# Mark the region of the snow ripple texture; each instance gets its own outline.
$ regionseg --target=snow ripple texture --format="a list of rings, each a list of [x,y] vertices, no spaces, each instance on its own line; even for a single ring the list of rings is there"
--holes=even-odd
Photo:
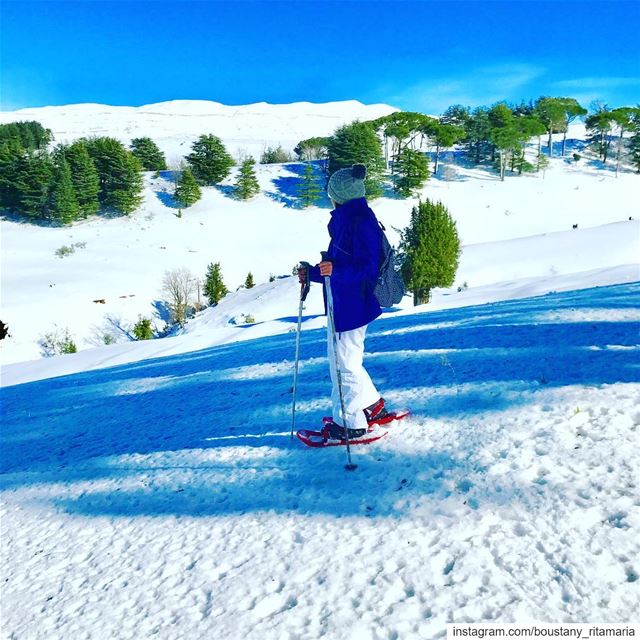
[[[638,284],[592,289],[474,307],[386,318],[372,325],[368,342],[368,367],[391,406],[410,406],[415,413],[375,446],[354,449],[357,471],[344,472],[344,449],[312,451],[288,439],[291,381],[280,364],[292,357],[293,337],[289,334],[10,387],[2,390],[2,637],[14,640],[72,638],[384,639],[444,637],[447,621],[636,622],[640,608],[640,428],[640,378],[637,310]],[[323,331],[308,331],[302,335],[299,426],[317,425],[329,404]],[[226,378],[215,372],[233,370]]]

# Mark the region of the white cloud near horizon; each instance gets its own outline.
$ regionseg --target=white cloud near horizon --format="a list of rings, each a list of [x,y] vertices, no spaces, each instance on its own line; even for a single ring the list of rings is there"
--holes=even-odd
[[[454,79],[438,78],[411,86],[405,90],[391,95],[387,98],[388,103],[406,108],[426,111],[440,115],[449,105],[460,104],[470,106],[489,105],[502,100],[518,100],[525,97],[527,85],[546,74],[546,69],[540,66],[526,63],[513,63],[482,67],[459,76]]]
[[[612,89],[623,87],[640,86],[640,77],[585,77],[556,81],[551,86],[555,88],[561,88],[585,90]]]

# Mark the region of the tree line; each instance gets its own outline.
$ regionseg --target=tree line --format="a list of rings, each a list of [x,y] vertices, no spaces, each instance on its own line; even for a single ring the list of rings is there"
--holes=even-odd
[[[563,134],[559,155],[566,154],[567,134],[570,124],[579,118],[585,118],[589,143],[604,165],[614,157],[616,170],[627,160],[640,174],[640,107],[609,108],[602,104],[595,104],[591,114],[572,97],[541,97],[534,102],[512,105],[502,102],[472,109],[462,105],[452,105],[438,118],[415,112],[396,112],[374,120],[343,125],[329,137],[313,137],[299,142],[294,150],[298,160],[308,163],[298,185],[298,198],[302,208],[317,203],[326,185],[321,184],[336,170],[359,162],[367,166],[366,195],[371,199],[381,196],[388,178],[398,196],[407,197],[421,189],[432,173],[438,173],[442,151],[456,147],[471,164],[493,163],[502,181],[509,171],[519,174],[545,169],[554,153],[553,135]],[[131,213],[142,203],[143,171],[164,171],[168,166],[164,155],[150,137],[132,139],[129,149],[113,137],[82,138],[69,145],[59,144],[49,150],[53,141],[52,132],[35,121],[0,125],[0,209],[13,211],[31,220],[41,220],[64,224],[99,213]],[[207,134],[199,137],[174,173],[175,185],[174,196],[178,206],[188,208],[201,198],[203,186],[218,185],[229,176],[235,162],[218,136]],[[245,157],[239,167],[232,194],[240,200],[248,200],[260,191],[253,158]],[[279,146],[266,148],[261,158],[262,163],[285,162],[291,157]],[[524,155],[528,144],[537,138],[537,151],[533,158]],[[320,175],[309,162],[320,159]],[[542,149],[543,137],[546,141],[546,156]]]
[[[367,197],[374,198],[382,193],[383,177],[388,166],[394,190],[405,197],[422,187],[431,174],[426,148],[431,150],[433,157],[433,173],[437,174],[442,151],[455,147],[461,150],[471,164],[493,163],[503,181],[508,171],[520,173],[544,170],[554,153],[553,134],[562,134],[560,157],[566,154],[568,128],[572,122],[585,117],[589,143],[605,165],[610,156],[612,145],[616,148],[616,171],[625,158],[640,172],[640,107],[625,107],[611,109],[600,103],[594,104],[591,114],[573,98],[559,97],[540,97],[537,101],[515,105],[499,102],[490,107],[482,106],[474,109],[461,105],[452,105],[438,118],[415,112],[396,112],[375,120],[349,124],[338,129],[333,136],[322,138],[316,137],[298,142],[295,151],[300,161],[325,160],[328,175],[337,169],[362,161],[368,168]],[[532,163],[525,155],[525,150],[532,139],[537,139],[537,152]],[[546,155],[542,149],[542,138],[546,138]]]
[[[37,122],[21,122],[0,126],[0,209],[13,211],[31,220],[65,224],[102,212],[132,213],[141,203],[143,184],[142,171],[166,167],[164,157],[150,140],[141,138],[132,140],[130,150],[113,137],[82,138],[71,144],[58,144],[49,152],[48,148],[53,139],[52,133]]]

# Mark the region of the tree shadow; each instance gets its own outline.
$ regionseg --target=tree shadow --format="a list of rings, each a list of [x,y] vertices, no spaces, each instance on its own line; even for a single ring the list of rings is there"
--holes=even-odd
[[[583,140],[572,138],[567,138],[565,148],[565,152],[571,153],[578,152],[582,152],[588,148],[588,143]],[[562,149],[562,145],[560,145],[560,152]]]
[[[450,164],[441,164],[439,166],[437,174],[432,174],[430,178],[446,183],[457,183],[470,181],[470,177],[457,171],[456,165]]]
[[[187,467],[173,466],[134,469],[136,474],[170,473],[175,480],[171,485],[150,491],[144,487],[115,492],[107,490],[83,493],[79,497],[54,499],[55,506],[69,513],[85,516],[146,517],[168,516],[211,517],[252,513],[323,514],[335,517],[358,516],[369,518],[398,517],[417,506],[422,510],[436,510],[443,500],[454,497],[474,511],[482,506],[508,503],[522,499],[523,494],[536,492],[534,487],[483,481],[479,474],[484,470],[461,452],[456,456],[439,450],[396,456],[387,451],[372,455],[358,455],[358,472],[346,475],[337,457],[345,455],[342,450],[330,454],[293,449],[285,462],[279,459],[270,465],[249,463],[243,468],[232,462]]]
[[[236,200],[237,198],[237,189],[234,185],[230,185],[216,184],[215,188],[225,197]]]
[[[274,319],[277,321],[285,323],[297,323],[299,317],[295,316],[287,316]],[[302,325],[306,322],[323,316],[325,314],[314,314],[304,315],[304,313],[301,319]]]
[[[381,184],[382,190],[382,197],[388,199],[400,201],[410,199],[406,196],[403,196],[396,191],[393,184],[392,180],[386,180]]]
[[[166,191],[155,191],[155,194],[158,199],[165,206],[172,209],[178,209],[185,207],[176,199],[174,195]]]
[[[176,178],[180,176],[182,172],[181,171],[165,170],[160,170],[159,173],[161,178],[175,185],[177,181]]]
[[[172,323],[172,312],[170,306],[166,301],[162,300],[155,300],[151,303],[154,310],[154,316],[155,318],[168,324]]]
[[[562,158],[562,141],[554,140],[551,146],[553,155],[552,157],[558,158]],[[549,157],[549,150],[548,139],[541,144],[541,153]]]
[[[185,461],[185,452],[193,450],[194,466],[185,467],[184,473],[201,471],[203,478],[179,479],[165,490],[99,491],[57,503],[67,511],[89,515],[213,515],[267,510],[369,515],[366,503],[376,495],[377,516],[394,516],[406,507],[396,506],[397,490],[418,500],[442,484],[436,474],[454,470],[456,479],[473,472],[473,443],[463,446],[459,454],[434,450],[407,455],[384,445],[358,448],[358,460],[374,483],[346,480],[339,464],[343,450],[309,451],[289,437],[295,338],[289,333],[45,380],[0,389],[3,419],[0,462],[4,487],[98,479],[118,479],[143,472],[153,453],[157,471]],[[538,390],[572,385],[597,386],[622,382],[640,382],[638,322],[603,320],[608,311],[637,309],[640,282],[430,313],[385,317],[372,325],[367,341],[366,367],[390,405],[401,406],[408,398],[416,429],[454,418],[474,420],[535,401]],[[297,417],[298,427],[318,424],[330,405],[325,329],[302,332]],[[332,476],[345,489],[342,503],[332,488]],[[384,485],[390,468],[402,487]],[[418,469],[433,470],[433,477],[416,481]],[[242,446],[241,463],[233,460]]]
[[[0,213],[0,220],[22,225],[30,225],[45,228],[59,228],[69,226],[52,221],[38,218],[33,218],[7,210],[2,210]]]
[[[333,209],[332,204],[326,192],[326,176],[325,172],[326,160],[283,164],[283,168],[294,175],[279,175],[271,181],[275,188],[275,191],[264,192],[271,199],[282,204],[287,208],[304,209],[300,194],[307,164],[313,168],[313,179],[320,192],[318,197],[314,203],[315,207]]]

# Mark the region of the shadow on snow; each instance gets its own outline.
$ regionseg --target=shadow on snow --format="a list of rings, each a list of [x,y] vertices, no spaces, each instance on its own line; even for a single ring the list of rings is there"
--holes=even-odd
[[[271,181],[275,188],[274,192],[266,192],[266,195],[273,200],[282,204],[286,207],[299,209],[303,208],[301,193],[307,163],[313,168],[313,178],[318,190],[318,196],[314,204],[316,207],[331,209],[333,208],[326,192],[326,177],[324,171],[324,167],[325,161],[315,161],[284,164],[283,168],[294,175],[278,176]]]
[[[345,450],[309,451],[289,439],[294,343],[294,333],[284,334],[0,389],[4,425],[1,438],[3,486],[116,478],[167,467],[179,476],[167,489],[150,491],[144,487],[124,492],[91,493],[60,503],[66,510],[85,514],[140,515],[171,514],[207,515],[253,511],[312,511],[339,514],[385,515],[395,513],[398,494],[419,496],[439,488],[448,470],[472,464],[477,440],[464,451],[400,454],[385,445],[358,448],[358,462],[367,472],[366,484],[344,476],[341,466]],[[373,323],[367,341],[367,368],[389,403],[400,407],[408,396],[416,424],[431,427],[450,418],[480,419],[483,415],[531,402],[538,389],[571,385],[593,385],[640,381],[640,368],[637,363],[638,322],[588,320],[591,311],[635,309],[640,286],[636,283],[435,312],[387,317]],[[302,333],[297,416],[297,427],[318,425],[330,406],[324,328]],[[112,459],[116,456],[154,454],[153,462]],[[194,466],[184,467],[185,450],[196,450]],[[228,450],[223,463],[201,461]],[[186,471],[197,474],[182,483],[179,475]],[[367,508],[376,495],[376,514]],[[237,455],[230,447],[249,448]],[[395,479],[388,484],[389,470]]]

